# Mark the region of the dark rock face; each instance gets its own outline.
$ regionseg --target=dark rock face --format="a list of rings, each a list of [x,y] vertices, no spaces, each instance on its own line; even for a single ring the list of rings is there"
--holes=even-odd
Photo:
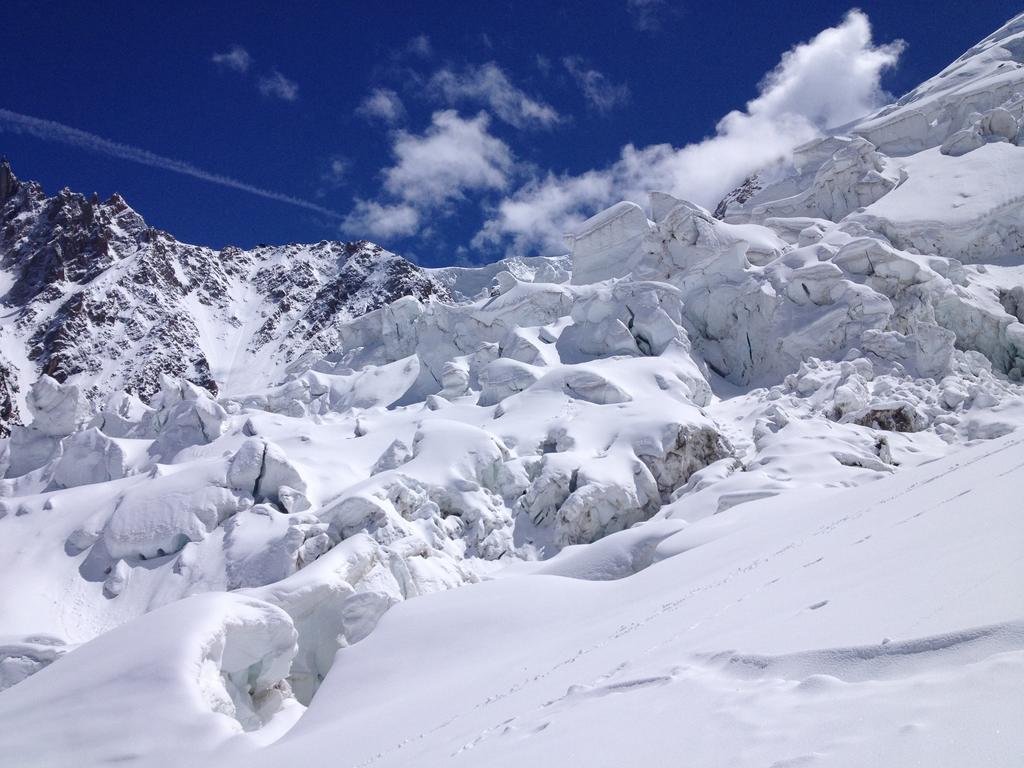
[[[0,162],[0,267],[6,291],[0,298],[0,437],[18,418],[17,397],[43,372],[62,382],[73,378],[94,401],[120,388],[147,399],[158,390],[161,373],[184,377],[216,393],[229,384],[258,386],[280,382],[291,362],[328,353],[337,339],[337,329],[349,320],[403,296],[451,301],[449,288],[408,261],[365,241],[350,243],[326,241],[311,245],[261,246],[251,250],[229,247],[220,251],[182,243],[166,232],[150,227],[118,194],[103,202],[66,190],[48,198],[37,183],[19,181],[6,161]]]
[[[0,438],[10,436],[10,425],[20,423],[20,415],[16,400],[18,389],[17,379],[12,373],[10,365],[0,355]]]
[[[911,404],[903,403],[888,407],[872,408],[854,420],[854,423],[879,430],[897,432],[918,432],[925,428],[926,421]]]
[[[717,205],[713,214],[716,219],[724,219],[728,211],[729,205],[733,203],[740,205],[746,202],[755,194],[763,188],[756,174],[745,179],[742,184],[726,195]]]
[[[0,205],[3,205],[9,197],[17,191],[18,181],[14,175],[10,165],[6,158],[0,158]]]

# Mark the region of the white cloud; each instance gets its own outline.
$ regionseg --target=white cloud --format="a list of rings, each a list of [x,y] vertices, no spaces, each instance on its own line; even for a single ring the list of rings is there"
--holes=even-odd
[[[261,94],[268,97],[273,97],[288,101],[295,101],[298,96],[299,86],[275,69],[268,75],[264,75],[258,78],[256,85]],[[247,73],[251,67],[253,59],[246,49],[239,45],[233,45],[228,52],[212,54],[211,60],[221,68],[228,69],[241,74]]]
[[[385,88],[376,88],[366,97],[357,110],[358,114],[368,118],[381,120],[388,124],[393,124],[402,120],[405,115],[405,108],[398,94],[393,90]]]
[[[668,143],[644,147],[624,146],[615,164],[579,175],[554,175],[532,180],[500,203],[473,241],[478,248],[506,243],[518,251],[539,245],[547,249],[560,248],[560,235],[597,210],[624,198],[646,205],[648,191],[659,190],[711,206],[752,172],[788,156],[795,147],[819,135],[822,129],[843,124],[869,112],[885,99],[879,83],[882,72],[896,63],[903,46],[901,41],[882,46],[873,45],[869,20],[861,11],[851,11],[840,24],[791,49],[760,83],[760,94],[741,111],[730,112],[717,124],[715,136],[677,149]]]
[[[373,201],[358,199],[354,208],[345,218],[342,223],[343,230],[358,238],[366,237],[384,239],[407,236],[416,232],[420,223],[420,213],[415,207],[406,203],[383,204]]]
[[[446,67],[435,73],[429,82],[428,88],[450,104],[466,101],[478,102],[487,106],[502,120],[517,128],[532,127],[548,127],[562,121],[558,113],[551,105],[532,98],[513,84],[508,76],[497,64],[492,62],[477,66],[471,65],[458,72]]]
[[[430,38],[425,34],[419,34],[411,39],[407,45],[406,49],[408,53],[424,58],[428,58],[432,56],[433,50]]]
[[[506,190],[515,167],[515,159],[506,143],[488,133],[489,117],[485,112],[468,119],[460,117],[453,109],[433,113],[431,125],[421,135],[399,130],[395,132],[392,150],[395,163],[383,171],[383,195],[381,200],[359,200],[344,221],[343,229],[358,236],[363,233],[376,237],[406,236],[418,231],[427,213],[440,210],[453,201],[463,199],[469,191]]]
[[[211,60],[219,66],[241,73],[247,72],[252,62],[252,58],[248,52],[240,45],[233,45],[228,52],[220,53],[216,53],[212,55]]]
[[[839,126],[863,115],[888,96],[881,91],[879,81],[882,72],[896,63],[905,46],[901,40],[882,46],[873,46],[869,18],[861,11],[850,11],[840,25],[822,31],[812,41],[795,47],[783,55],[780,64],[765,77],[760,85],[761,94],[747,106],[750,114],[770,117],[789,114],[801,115],[823,128]]]
[[[325,172],[332,180],[339,182],[343,180],[347,174],[350,164],[345,158],[337,156],[331,159],[328,170]]]
[[[326,159],[320,177],[320,185],[316,196],[321,197],[331,190],[336,189],[346,184],[351,166],[351,162],[346,157],[339,155],[335,155]]]
[[[270,75],[261,76],[257,84],[260,93],[265,96],[279,98],[286,101],[295,101],[298,97],[298,92],[299,88],[296,82],[290,80],[278,71],[274,70]]]
[[[433,113],[431,126],[422,134],[418,135],[403,131],[396,132],[393,148],[396,163],[384,172],[384,189],[399,199],[422,205],[434,205],[463,196],[467,190],[505,189],[514,162],[512,154],[506,143],[488,133],[489,119],[484,112],[471,119],[463,119],[453,109]]]
[[[661,15],[666,9],[666,0],[626,0],[626,7],[635,29],[645,32],[655,32],[661,28]]]
[[[558,250],[562,235],[587,218],[585,211],[602,207],[615,196],[615,179],[613,174],[605,171],[589,171],[577,176],[560,176],[550,173],[544,178],[532,180],[498,204],[494,214],[474,237],[472,244],[475,248],[489,249],[502,243],[508,243],[510,252],[521,253],[535,246]]]
[[[605,112],[622,105],[628,101],[630,93],[627,84],[614,84],[602,73],[594,69],[586,67],[580,57],[563,57],[562,64],[574,79],[581,90],[589,105],[600,112]]]

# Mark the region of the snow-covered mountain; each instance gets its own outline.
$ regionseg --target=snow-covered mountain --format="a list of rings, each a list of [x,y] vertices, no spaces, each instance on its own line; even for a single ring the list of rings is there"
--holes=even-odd
[[[567,257],[513,259],[486,267],[425,270],[367,243],[209,251],[151,229],[119,197],[102,204],[65,191],[52,198],[2,170],[5,417],[12,426],[0,456],[0,748],[24,765],[280,765],[329,759],[344,765],[1016,765],[1023,751],[1024,527],[1018,496],[1024,475],[1024,14],[893,105],[799,148],[791,159],[753,175],[711,211],[656,192],[647,210],[626,201],[596,215],[567,237]]]
[[[0,163],[0,274],[4,320],[0,329],[3,405],[1,431],[7,428],[29,385],[43,372],[62,382],[72,381],[97,404],[113,391],[125,390],[147,400],[158,391],[161,374],[184,377],[216,394],[279,383],[289,370],[300,369],[337,345],[337,329],[347,321],[402,297],[453,299],[448,286],[402,258],[364,241],[217,250],[181,243],[167,233],[151,227],[117,194],[105,202],[66,190],[48,198],[37,183],[18,181],[6,160]]]

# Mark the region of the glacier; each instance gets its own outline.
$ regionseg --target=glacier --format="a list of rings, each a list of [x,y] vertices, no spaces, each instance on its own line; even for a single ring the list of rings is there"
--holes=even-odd
[[[647,208],[624,200],[566,234],[566,255],[513,257],[482,267],[422,268],[367,241],[212,251],[152,228],[118,196],[103,202],[65,190],[52,197],[0,165],[2,313],[0,344],[0,751],[24,765],[276,765],[325,760],[347,765],[892,765],[1017,765],[1024,748],[1024,564],[1020,495],[1024,460],[1024,15],[1018,16],[896,103],[799,147],[790,158],[755,173],[712,210],[654,190]]]

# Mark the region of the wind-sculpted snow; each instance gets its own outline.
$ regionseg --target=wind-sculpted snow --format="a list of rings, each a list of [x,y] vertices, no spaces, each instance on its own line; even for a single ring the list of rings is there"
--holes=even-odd
[[[3,170],[4,227],[0,265],[10,277],[0,370],[0,411],[10,432],[0,448],[0,747],[34,766],[134,760],[140,764],[292,764],[336,750],[345,764],[661,764],[684,753],[670,735],[682,726],[691,764],[910,764],[1010,764],[1021,749],[1003,676],[1020,675],[1020,522],[1015,503],[1024,455],[1017,431],[1024,421],[1024,215],[1018,19],[894,106],[796,150],[792,159],[756,173],[712,211],[662,193],[598,213],[566,237],[568,256],[511,258],[488,266],[423,270],[366,242],[211,252],[147,228],[122,199],[99,203],[64,191],[52,199]],[[934,749],[948,731],[956,749]]]
[[[62,659],[64,665],[48,667],[11,690],[0,703],[4,724],[0,739],[5,754],[30,756],[42,740],[85,766],[145,760],[151,764],[170,765],[189,763],[228,741],[245,741],[245,734],[273,723],[275,718],[294,719],[289,713],[290,692],[284,680],[295,651],[295,630],[286,613],[262,601],[224,594],[198,596],[175,603],[87,643]],[[160,686],[161,696],[153,698],[149,687]],[[40,723],[39,712],[47,712]]]

